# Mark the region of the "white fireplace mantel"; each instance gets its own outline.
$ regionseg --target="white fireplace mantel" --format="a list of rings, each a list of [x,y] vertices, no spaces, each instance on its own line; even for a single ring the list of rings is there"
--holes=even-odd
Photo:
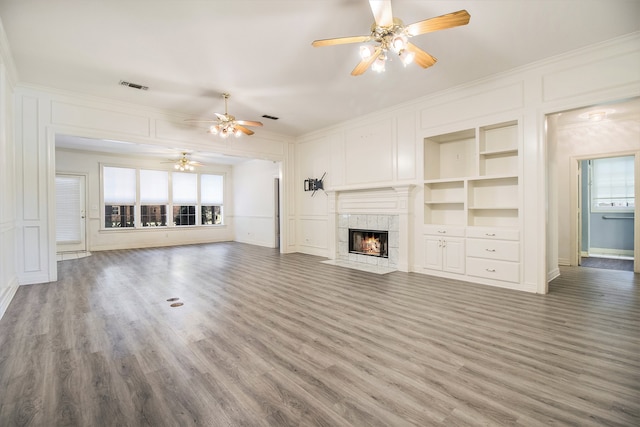
[[[405,185],[334,188],[326,190],[328,198],[328,230],[330,231],[328,241],[328,254],[330,259],[334,260],[338,258],[339,245],[338,240],[338,223],[341,215],[388,215],[397,216],[398,232],[398,245],[397,266],[394,261],[394,267],[401,271],[408,272],[411,264],[411,248],[413,244],[410,230],[412,222],[412,192],[416,185],[410,184]]]

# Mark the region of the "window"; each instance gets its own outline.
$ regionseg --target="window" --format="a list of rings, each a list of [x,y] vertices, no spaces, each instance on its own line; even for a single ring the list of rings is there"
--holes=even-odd
[[[591,180],[590,184],[591,206],[592,211],[597,212],[618,212],[633,211],[635,206],[634,189],[634,156],[627,156],[623,157],[619,157],[596,159],[591,161]]]
[[[222,223],[222,206],[201,206],[201,225],[213,225]]]
[[[136,169],[113,167],[103,167],[103,193],[105,213],[105,220],[104,224],[105,228],[117,228],[134,227],[135,223],[134,209],[136,200]]]
[[[197,182],[197,175],[189,173],[172,173],[173,199],[173,215],[174,225],[178,226],[189,225],[196,225],[196,207],[198,195]]]
[[[168,186],[169,173],[165,171],[140,170],[140,194],[141,214],[140,223],[144,227],[167,226],[167,206],[169,201]]]
[[[104,211],[104,227],[108,229],[130,227],[157,227],[219,225],[223,224],[223,201],[224,179],[222,175],[174,172],[104,166],[102,170]],[[135,211],[138,204],[140,211]]]
[[[200,176],[201,182],[201,224],[206,225],[222,224],[223,186],[223,177],[219,175],[212,175],[204,174]]]

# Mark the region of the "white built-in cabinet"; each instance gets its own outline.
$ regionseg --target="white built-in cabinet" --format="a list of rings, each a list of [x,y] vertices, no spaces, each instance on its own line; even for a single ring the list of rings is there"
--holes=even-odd
[[[506,282],[518,283],[520,279],[520,163],[519,156],[520,134],[518,121],[514,120],[429,137],[424,139],[424,258],[423,267],[428,270],[462,274],[483,282],[499,284]]]
[[[464,230],[451,228],[446,230],[436,227],[426,227],[424,236],[425,254],[424,264],[425,268],[447,272],[462,274],[465,272],[465,247]]]

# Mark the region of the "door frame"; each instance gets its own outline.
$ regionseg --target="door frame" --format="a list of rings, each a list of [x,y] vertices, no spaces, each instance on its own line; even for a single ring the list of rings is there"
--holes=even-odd
[[[580,212],[580,200],[581,192],[580,181],[578,174],[580,169],[579,164],[582,161],[603,158],[629,156],[634,156],[634,173],[635,183],[640,183],[640,151],[620,151],[616,152],[602,153],[583,156],[572,157],[570,165],[571,169],[570,174],[570,188],[572,189],[570,200],[570,216],[575,219],[570,222],[570,265],[575,266],[579,265],[581,250],[581,239],[579,223],[581,221]],[[637,201],[640,200],[640,185],[636,184],[634,189],[636,204],[634,211],[634,272],[640,273],[640,219],[638,213]]]
[[[57,238],[53,241],[56,249],[56,253],[71,252],[88,252],[88,238],[87,227],[88,223],[87,218],[88,188],[88,174],[80,172],[68,172],[56,171],[54,179],[60,176],[82,177],[83,188],[81,188],[82,196],[81,205],[83,201],[84,206],[81,206],[81,214],[83,219],[80,230],[82,235],[81,242],[82,248],[79,246],[66,251],[60,251],[57,242]],[[54,215],[57,215],[56,210],[54,210]],[[57,216],[54,218],[57,224]],[[54,231],[55,233],[55,226]]]

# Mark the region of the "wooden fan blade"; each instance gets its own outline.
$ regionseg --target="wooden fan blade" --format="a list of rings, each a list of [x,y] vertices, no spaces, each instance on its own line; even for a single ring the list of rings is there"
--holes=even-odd
[[[351,73],[352,76],[356,76],[360,75],[366,71],[369,67],[378,57],[382,53],[382,48],[378,47],[372,55],[368,58],[363,59],[360,63],[358,63]]]
[[[366,42],[370,40],[372,36],[366,35],[368,36],[354,36],[337,38],[318,40],[312,41],[312,46],[317,47],[336,45],[354,43],[362,42]]]
[[[465,10],[461,10],[459,11],[428,19],[411,24],[406,27],[408,34],[412,36],[445,29],[468,24],[470,17],[469,13]]]
[[[254,133],[253,131],[240,125],[238,125],[236,124],[235,128],[239,130],[245,134],[248,135],[253,135]]]
[[[393,19],[391,4],[391,0],[369,0],[370,5],[377,27],[389,27],[394,24]]]
[[[415,45],[411,43],[407,43],[407,50],[414,53],[415,57],[414,58],[414,62],[423,68],[427,68],[433,65],[437,62],[437,59]]]
[[[264,125],[261,122],[257,121],[255,121],[237,120],[236,119],[236,124],[242,125],[245,126],[249,126],[260,127]]]

